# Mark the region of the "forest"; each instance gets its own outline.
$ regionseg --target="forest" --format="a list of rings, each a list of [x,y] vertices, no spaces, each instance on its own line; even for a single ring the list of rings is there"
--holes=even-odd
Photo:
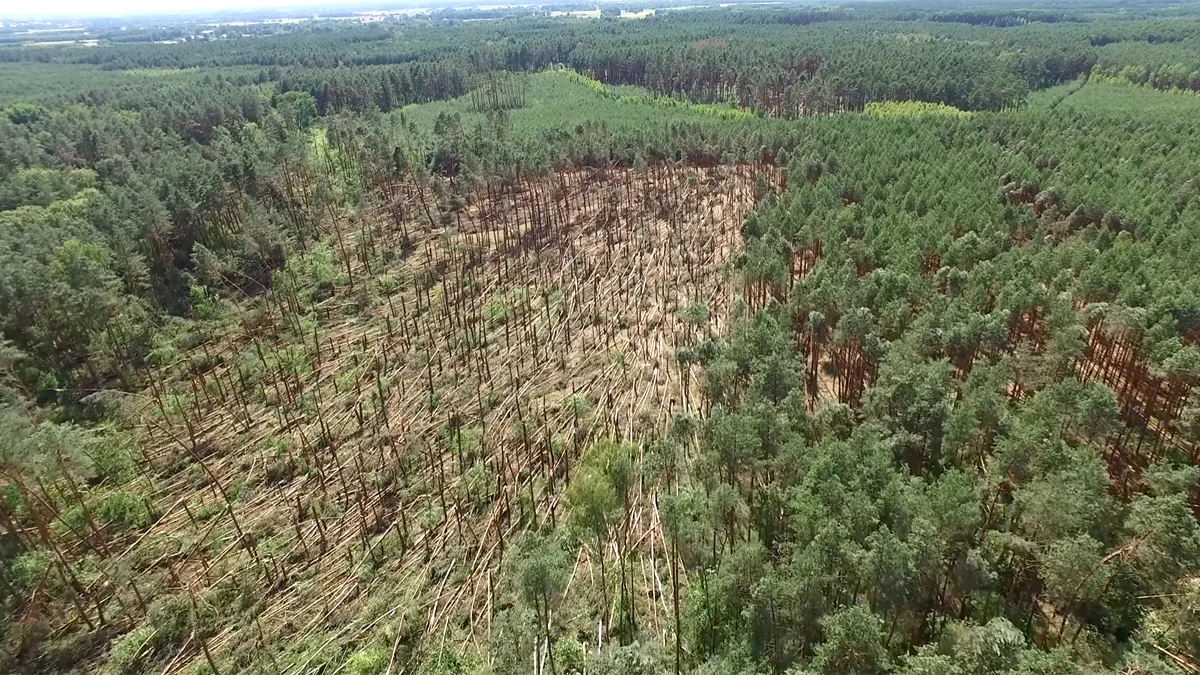
[[[204,26],[124,30],[105,22],[94,45],[0,41],[0,673],[29,674],[416,675],[1145,675],[1200,673],[1200,9],[1163,0],[913,1],[664,8],[645,18],[555,16],[538,8],[447,10],[368,22],[314,21],[254,28],[222,40],[166,40]]]

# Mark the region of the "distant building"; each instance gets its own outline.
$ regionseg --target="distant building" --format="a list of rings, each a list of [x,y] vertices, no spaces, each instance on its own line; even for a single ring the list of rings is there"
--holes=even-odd
[[[550,17],[558,17],[567,16],[579,18],[597,19],[601,18],[601,12],[599,8],[592,10],[560,11],[550,11]]]

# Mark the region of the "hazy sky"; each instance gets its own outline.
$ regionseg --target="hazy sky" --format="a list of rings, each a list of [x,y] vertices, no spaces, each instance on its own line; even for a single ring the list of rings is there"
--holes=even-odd
[[[227,10],[240,8],[255,9],[259,8],[296,7],[316,5],[329,6],[341,4],[366,4],[359,0],[279,0],[45,0],[30,2],[19,0],[0,0],[0,17],[44,17],[70,15],[105,16],[114,16],[134,14],[166,14],[211,9]]]

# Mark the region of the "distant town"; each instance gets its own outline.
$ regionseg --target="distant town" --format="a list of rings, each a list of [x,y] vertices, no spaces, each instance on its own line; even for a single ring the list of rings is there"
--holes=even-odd
[[[734,5],[769,5],[777,2],[698,3],[693,0],[666,1],[650,3],[581,2],[577,3],[478,5],[456,2],[409,5],[362,6],[346,5],[178,12],[155,15],[148,14],[73,16],[30,18],[0,16],[0,47],[15,45],[28,47],[95,46],[105,42],[171,44],[260,37],[286,32],[299,25],[320,22],[383,24],[419,17],[445,21],[476,21],[518,17],[544,16],[557,18],[598,20],[604,18],[631,20],[644,19],[663,11]]]

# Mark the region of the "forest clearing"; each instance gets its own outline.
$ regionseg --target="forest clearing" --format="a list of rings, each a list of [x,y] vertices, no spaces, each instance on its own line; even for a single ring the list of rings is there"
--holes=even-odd
[[[398,181],[382,189],[386,206],[332,238],[356,242],[331,260],[313,252],[311,277],[275,285],[254,325],[180,355],[180,383],[156,385],[141,411],[148,467],[160,492],[150,507],[160,514],[141,539],[168,538],[182,544],[140,574],[158,572],[181,582],[189,595],[204,597],[258,573],[267,584],[287,584],[270,597],[255,621],[303,638],[335,616],[355,617],[381,588],[361,572],[416,579],[404,618],[438,634],[447,622],[470,625],[467,640],[487,619],[475,614],[493,603],[497,555],[516,532],[538,522],[565,518],[557,486],[567,480],[581,447],[605,439],[647,441],[667,433],[674,416],[694,414],[698,397],[692,367],[675,364],[674,351],[721,330],[709,317],[724,315],[733,290],[720,271],[736,246],[737,225],[755,202],[755,178],[770,186],[779,176],[774,167],[719,166],[709,169],[674,167],[558,173],[524,182],[496,181],[465,187],[465,203],[448,223],[429,218],[426,207],[449,216],[427,185]],[[653,550],[666,548],[650,504],[640,499],[619,545],[649,549],[637,586],[647,584],[647,566],[661,592]],[[366,294],[305,304],[297,291],[321,284],[334,269],[349,292],[357,283],[379,293],[368,307],[354,304]],[[205,648],[223,652],[247,636],[216,634]],[[135,543],[111,564],[147,558]],[[447,556],[468,567],[465,574],[444,563]],[[231,501],[253,489],[258,499]],[[354,620],[345,631],[370,627]],[[193,459],[192,472],[178,471]]]

